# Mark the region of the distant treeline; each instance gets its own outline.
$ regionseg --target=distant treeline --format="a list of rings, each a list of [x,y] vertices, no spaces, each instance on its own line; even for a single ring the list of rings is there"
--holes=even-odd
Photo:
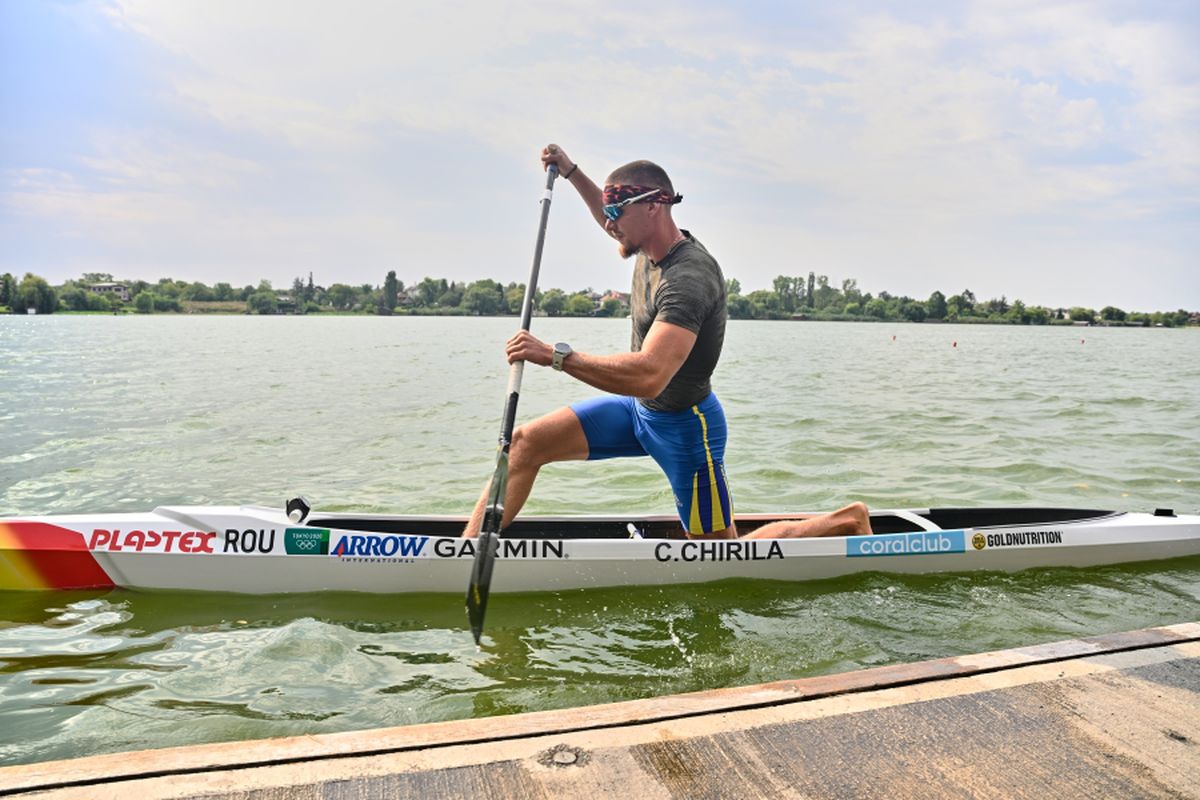
[[[117,282],[109,273],[89,273],[54,288],[41,278],[28,272],[19,282],[10,274],[0,275],[0,311],[50,313],[58,311],[293,314],[340,313],[399,315],[463,315],[490,316],[519,314],[525,291],[524,284],[483,279],[466,284],[428,277],[408,287],[390,270],[381,286],[334,283],[327,287],[314,284],[311,272],[306,280],[296,277],[290,289],[275,289],[268,280],[238,288],[226,283],[208,284],[173,280]],[[1110,305],[1098,310],[1086,307],[1048,308],[1002,297],[979,301],[970,289],[948,296],[937,290],[926,300],[860,291],[854,278],[841,281],[840,288],[831,284],[828,277],[810,272],[807,277],[779,275],[771,287],[743,294],[738,280],[727,280],[729,313],[734,319],[800,319],[870,321],[941,321],[1039,325],[1083,322],[1114,325],[1175,327],[1200,323],[1200,314],[1184,310],[1146,312],[1126,311]],[[588,289],[570,293],[554,288],[535,292],[535,309],[549,316],[627,316],[629,295],[618,292],[599,293]]]

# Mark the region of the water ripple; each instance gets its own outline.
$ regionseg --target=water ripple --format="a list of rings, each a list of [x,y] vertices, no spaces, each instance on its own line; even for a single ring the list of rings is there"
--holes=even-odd
[[[1200,558],[1167,564],[964,576],[866,576],[800,585],[734,581],[714,585],[495,597],[482,650],[466,634],[460,595],[386,598],[339,594],[257,597],[177,593],[0,593],[0,764],[136,748],[337,731],[544,709],[804,676],[1200,619]],[[271,503],[303,491],[329,511],[465,513],[490,473],[507,372],[500,349],[512,320],[57,317],[0,319],[0,515],[144,510],[162,503]],[[1200,337],[1187,331],[1095,330],[1081,348],[1077,332],[1062,329],[738,322],[728,330],[725,358],[714,380],[731,422],[727,466],[739,511],[818,509],[857,499],[884,506],[1024,504],[1198,510],[1200,489]],[[552,465],[545,469],[527,508],[538,513],[672,512],[672,495],[654,464],[642,461]],[[538,333],[593,353],[627,347],[627,321],[538,319]],[[522,387],[521,419],[594,393],[545,370],[530,370]]]

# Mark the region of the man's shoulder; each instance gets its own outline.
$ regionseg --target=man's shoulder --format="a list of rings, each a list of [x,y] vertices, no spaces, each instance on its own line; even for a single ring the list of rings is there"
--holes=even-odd
[[[687,233],[687,239],[679,246],[678,251],[665,271],[669,273],[681,267],[680,272],[690,270],[702,270],[720,275],[721,269],[716,259],[700,241]]]
[[[685,280],[689,282],[702,281],[714,281],[723,283],[722,273],[719,264],[711,254],[699,241],[689,237],[688,241],[680,246],[679,251],[672,260],[669,266],[665,266],[663,272],[664,280],[678,282]]]

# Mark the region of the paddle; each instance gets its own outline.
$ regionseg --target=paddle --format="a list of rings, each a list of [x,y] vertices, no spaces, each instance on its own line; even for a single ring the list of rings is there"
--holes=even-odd
[[[504,508],[508,471],[508,457],[514,426],[524,362],[518,361],[511,365],[507,397],[503,415],[495,468],[490,484],[487,507],[476,544],[475,558],[466,598],[467,612],[476,645],[480,643]],[[557,166],[552,164],[547,169],[546,185],[541,206],[540,222],[532,266],[522,306],[522,330],[528,331],[531,323],[533,300],[536,290],[549,212],[553,194],[553,185],[558,172]]]

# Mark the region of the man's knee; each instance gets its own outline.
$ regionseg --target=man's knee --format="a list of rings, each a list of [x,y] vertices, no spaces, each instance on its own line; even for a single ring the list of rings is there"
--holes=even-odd
[[[864,503],[856,501],[841,509],[838,513],[843,525],[848,528],[847,534],[863,534],[871,532],[869,510]]]
[[[845,507],[842,512],[858,520],[864,520],[869,518],[869,511],[866,505],[862,502],[856,501]]]
[[[538,461],[538,457],[541,451],[536,435],[531,436],[527,427],[523,425],[514,430],[509,451],[509,469],[515,469],[541,465]]]

